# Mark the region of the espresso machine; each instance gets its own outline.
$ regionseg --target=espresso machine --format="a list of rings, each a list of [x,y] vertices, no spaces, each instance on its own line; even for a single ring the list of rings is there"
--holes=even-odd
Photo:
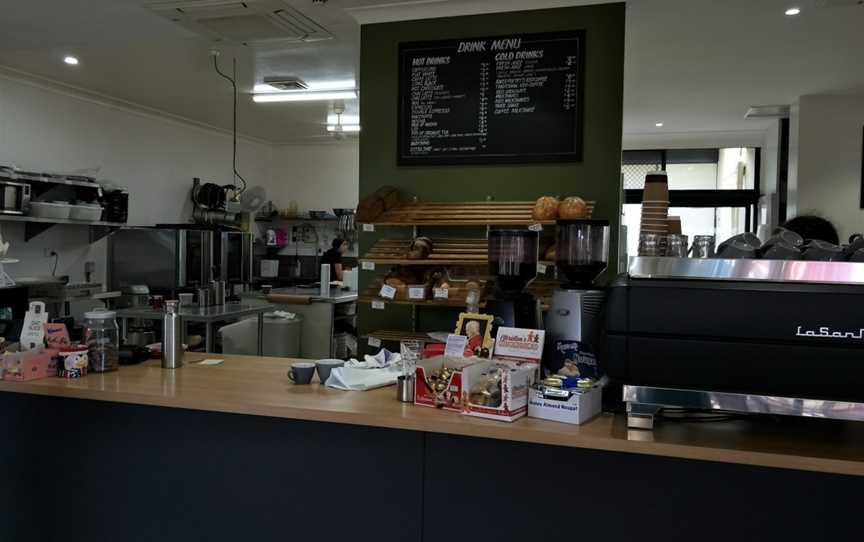
[[[487,312],[495,316],[495,328],[502,326],[532,329],[537,329],[542,320],[537,299],[525,290],[529,283],[536,278],[539,246],[539,233],[530,230],[508,229],[491,229],[488,236],[488,250],[489,272],[495,283],[493,296],[487,303]]]
[[[608,220],[576,219],[558,221],[556,229],[556,266],[559,277],[564,279],[562,287],[554,291],[550,308],[545,319],[546,341],[546,353],[543,364],[553,373],[561,369],[566,360],[580,360],[580,366],[596,365],[596,347],[600,345],[602,326],[601,313],[606,293],[594,286],[594,281],[607,268],[610,238],[610,228]]]

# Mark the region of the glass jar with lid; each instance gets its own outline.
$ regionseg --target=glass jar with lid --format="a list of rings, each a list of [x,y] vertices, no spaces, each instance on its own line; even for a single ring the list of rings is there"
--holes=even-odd
[[[116,320],[116,312],[101,309],[84,313],[85,322],[84,327],[84,333],[85,342],[88,348],[89,368],[90,372],[104,372],[116,370],[119,366],[119,330]]]

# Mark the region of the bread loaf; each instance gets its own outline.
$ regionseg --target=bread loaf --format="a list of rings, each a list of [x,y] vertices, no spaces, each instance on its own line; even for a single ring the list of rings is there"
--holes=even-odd
[[[549,196],[544,196],[537,200],[532,211],[532,220],[544,221],[553,220],[557,219],[560,203],[557,198]]]
[[[558,217],[563,220],[586,218],[587,216],[587,205],[584,200],[578,197],[568,197],[559,204],[558,211]]]
[[[555,261],[557,256],[556,245],[553,244],[553,245],[548,248],[545,252],[544,258],[543,259],[547,261]]]

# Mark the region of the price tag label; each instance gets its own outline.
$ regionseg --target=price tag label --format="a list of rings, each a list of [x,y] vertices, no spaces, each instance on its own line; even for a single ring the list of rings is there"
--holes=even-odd
[[[435,288],[433,293],[436,300],[445,300],[449,299],[449,289],[443,288]]]
[[[536,232],[540,232],[544,229],[543,228],[542,224],[536,223],[529,225],[528,229],[531,231]]]
[[[375,228],[374,224],[363,224],[362,227],[362,231],[365,232],[374,232]]]
[[[382,343],[380,339],[373,337],[369,336],[371,337],[368,337],[368,345],[372,347],[380,347]]]
[[[467,343],[467,337],[465,336],[450,334],[447,339],[445,347],[445,357],[464,357],[464,353]]]
[[[365,270],[370,271],[374,271],[375,269],[375,263],[373,262],[365,261],[361,263],[361,266],[364,271]]]
[[[410,287],[409,290],[409,299],[414,300],[425,300],[426,296],[426,289],[423,287]]]
[[[371,308],[375,310],[384,310],[386,304],[382,301],[373,301],[371,304]]]
[[[537,270],[538,274],[545,274],[547,270],[547,266],[546,265],[542,263],[538,263],[537,266]]]
[[[379,295],[384,298],[392,300],[394,299],[397,292],[396,288],[385,284],[381,288]]]

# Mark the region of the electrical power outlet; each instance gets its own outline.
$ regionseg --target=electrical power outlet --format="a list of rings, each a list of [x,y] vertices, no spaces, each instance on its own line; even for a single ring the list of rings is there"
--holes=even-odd
[[[56,253],[55,249],[50,248],[46,248],[44,249],[43,250],[43,255],[46,259],[47,258],[53,257]]]

